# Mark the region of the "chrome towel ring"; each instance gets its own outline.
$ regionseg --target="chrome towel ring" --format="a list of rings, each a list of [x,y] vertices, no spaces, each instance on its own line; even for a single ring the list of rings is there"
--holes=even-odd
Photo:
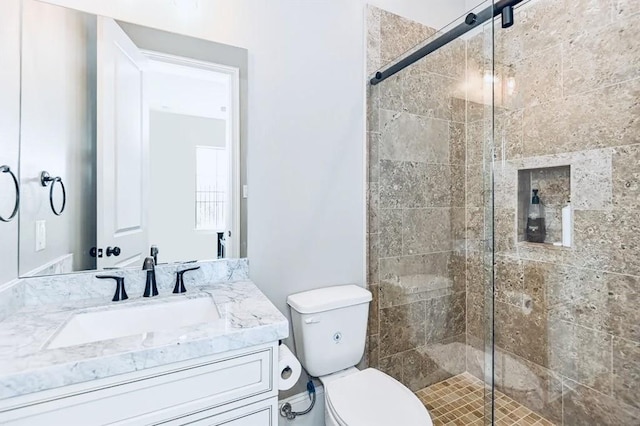
[[[60,176],[55,177],[51,177],[49,173],[43,170],[40,177],[41,185],[45,187],[51,183],[50,187],[49,196],[50,205],[53,212],[56,216],[60,216],[64,210],[66,205],[66,190],[64,184]],[[58,181],[62,189],[63,198],[61,207],[59,211],[56,211],[53,199],[53,193],[55,185]]]
[[[13,180],[15,188],[15,192],[16,192],[14,209],[8,218],[5,218],[0,215],[0,222],[9,222],[13,220],[17,214],[19,209],[20,197],[20,190],[18,181],[14,173],[10,169],[9,165],[2,165],[0,168],[0,172],[5,173],[9,173]]]

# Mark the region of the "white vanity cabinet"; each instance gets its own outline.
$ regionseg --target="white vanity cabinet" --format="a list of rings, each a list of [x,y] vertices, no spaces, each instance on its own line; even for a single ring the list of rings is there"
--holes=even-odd
[[[63,425],[67,426],[80,425],[180,425],[273,426],[277,425],[277,371],[278,345],[274,343],[244,349],[143,370],[136,372],[54,389],[0,401],[0,424],[16,426]]]

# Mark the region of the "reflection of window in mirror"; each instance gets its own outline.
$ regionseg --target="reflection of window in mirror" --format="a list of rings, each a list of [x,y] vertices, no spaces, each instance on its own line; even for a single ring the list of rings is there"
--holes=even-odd
[[[196,215],[196,229],[210,231],[223,232],[226,228],[226,214],[229,200],[228,173],[228,157],[227,150],[223,147],[195,146],[196,162]]]

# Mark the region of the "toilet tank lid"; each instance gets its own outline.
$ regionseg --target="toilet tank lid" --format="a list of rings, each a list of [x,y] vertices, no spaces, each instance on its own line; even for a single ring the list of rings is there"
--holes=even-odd
[[[288,296],[287,301],[288,305],[293,309],[300,313],[305,314],[317,313],[341,308],[370,302],[372,299],[372,295],[368,290],[356,285],[342,285],[338,286],[327,287],[309,291],[293,294]]]

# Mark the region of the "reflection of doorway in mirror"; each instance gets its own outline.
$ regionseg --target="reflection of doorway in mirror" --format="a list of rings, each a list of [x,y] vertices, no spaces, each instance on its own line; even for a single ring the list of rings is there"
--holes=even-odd
[[[239,256],[239,247],[233,236],[239,236],[239,164],[238,110],[237,97],[238,77],[237,70],[185,59],[145,52],[150,60],[148,70],[145,74],[145,87],[150,110],[150,152],[151,174],[149,243],[158,246],[165,259],[180,260],[208,259]]]

